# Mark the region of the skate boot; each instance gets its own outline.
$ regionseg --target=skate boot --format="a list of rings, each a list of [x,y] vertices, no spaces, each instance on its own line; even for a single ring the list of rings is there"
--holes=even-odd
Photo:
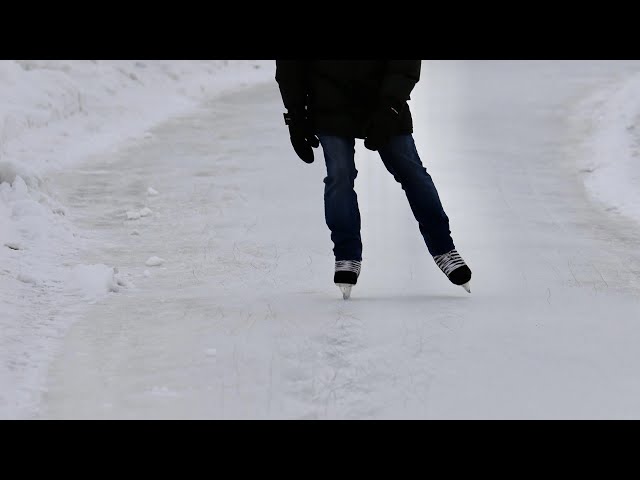
[[[435,256],[433,258],[437,265],[449,279],[454,284],[463,287],[470,294],[470,287],[469,283],[472,275],[471,271],[457,251],[454,249],[444,254]]]

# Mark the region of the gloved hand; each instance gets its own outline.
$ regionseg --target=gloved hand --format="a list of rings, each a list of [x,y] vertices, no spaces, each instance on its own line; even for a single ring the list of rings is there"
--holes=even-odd
[[[373,113],[365,130],[365,140],[364,144],[367,149],[376,151],[388,144],[396,129],[396,125],[400,117],[400,108],[396,106],[387,103],[378,107]]]
[[[303,110],[284,113],[285,124],[289,127],[290,138],[293,148],[300,159],[309,164],[313,163],[314,159],[313,148],[319,147],[319,140],[312,130],[308,119]]]

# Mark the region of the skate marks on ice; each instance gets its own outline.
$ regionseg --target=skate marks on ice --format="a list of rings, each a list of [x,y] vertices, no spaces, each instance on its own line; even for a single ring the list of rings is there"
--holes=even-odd
[[[320,419],[424,418],[427,414],[430,385],[443,361],[453,354],[459,333],[464,323],[463,316],[443,307],[451,302],[447,299],[428,299],[419,296],[402,298],[394,297],[345,302],[341,299],[329,300],[323,295],[308,296],[307,305],[299,304],[300,316],[295,329],[282,329],[279,334],[277,354],[274,358],[280,372],[280,397],[278,407],[273,412],[289,413],[293,418]],[[310,309],[317,312],[313,319],[305,319],[303,309]],[[398,315],[398,301],[406,302],[402,314]],[[286,308],[287,316],[291,314],[291,308]]]

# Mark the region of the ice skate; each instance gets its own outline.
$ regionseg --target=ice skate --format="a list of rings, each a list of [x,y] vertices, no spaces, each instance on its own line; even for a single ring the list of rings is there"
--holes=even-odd
[[[444,254],[433,257],[437,265],[449,279],[454,284],[463,287],[470,294],[470,287],[471,271],[457,251],[454,249]]]

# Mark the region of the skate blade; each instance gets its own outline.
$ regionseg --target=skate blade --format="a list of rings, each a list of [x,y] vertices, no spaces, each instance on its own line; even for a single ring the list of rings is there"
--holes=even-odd
[[[340,289],[343,295],[343,299],[346,300],[350,298],[351,291],[352,287],[352,285],[348,284],[336,284]]]
[[[470,286],[469,282],[466,283],[461,286],[469,293],[471,293],[470,290]]]

